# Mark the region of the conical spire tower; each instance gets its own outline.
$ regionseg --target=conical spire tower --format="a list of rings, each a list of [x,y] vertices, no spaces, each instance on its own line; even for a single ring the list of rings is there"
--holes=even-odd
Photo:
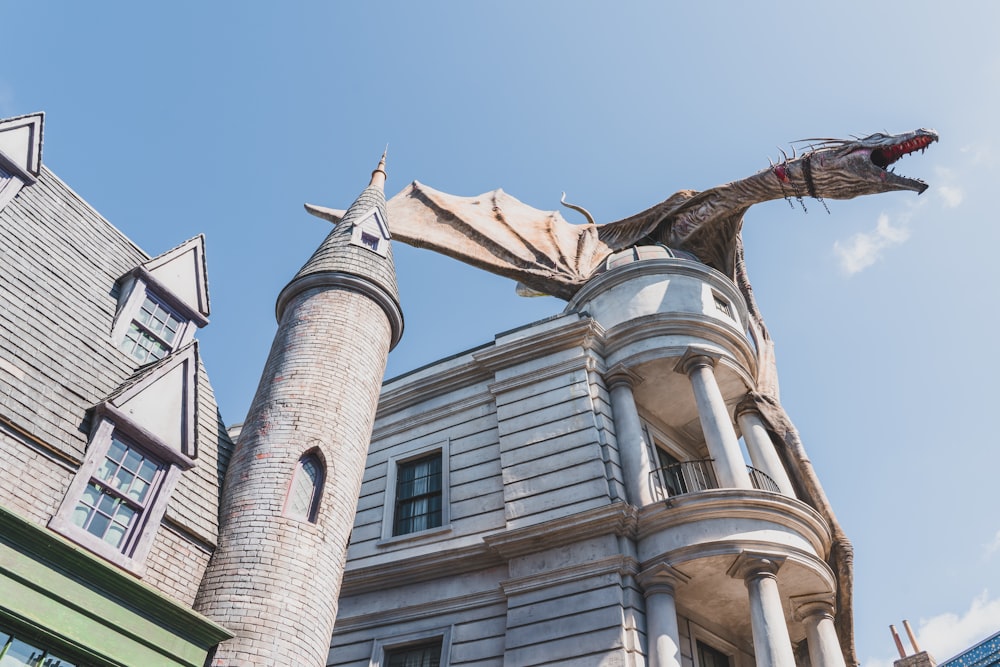
[[[219,542],[199,592],[196,608],[236,634],[235,638],[220,645],[212,665],[325,665],[334,622],[345,560],[387,355],[402,335],[403,321],[398,299],[383,188],[386,174],[384,154],[365,190],[277,298],[276,313],[279,326],[255,396],[228,467],[223,493]]]

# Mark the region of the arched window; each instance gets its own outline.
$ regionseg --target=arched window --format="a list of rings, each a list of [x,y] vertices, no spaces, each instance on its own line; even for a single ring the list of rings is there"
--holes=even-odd
[[[309,452],[300,459],[293,475],[286,503],[285,514],[289,517],[312,522],[316,522],[325,476],[323,463],[316,452]]]

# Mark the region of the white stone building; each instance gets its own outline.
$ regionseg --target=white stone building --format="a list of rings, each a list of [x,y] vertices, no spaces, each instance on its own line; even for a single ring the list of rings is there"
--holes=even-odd
[[[837,583],[830,566],[831,529],[818,512],[802,501],[758,414],[736,408],[755,387],[757,352],[748,330],[746,303],[733,283],[715,270],[658,246],[645,246],[612,255],[605,272],[586,285],[560,315],[497,335],[494,341],[388,381],[383,387],[350,547],[330,656],[330,665],[625,665],[731,667],[845,664],[833,622]]]

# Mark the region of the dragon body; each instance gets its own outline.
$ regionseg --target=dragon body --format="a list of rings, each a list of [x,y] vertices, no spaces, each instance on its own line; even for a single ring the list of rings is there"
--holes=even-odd
[[[658,243],[687,254],[732,278],[746,299],[758,355],[758,373],[755,390],[745,397],[759,411],[799,490],[800,497],[822,514],[830,526],[833,540],[828,562],[838,578],[836,626],[847,665],[857,664],[853,639],[852,585],[853,548],[839,525],[795,428],[779,400],[774,345],[755,300],[746,269],[740,233],[744,215],[753,204],[779,199],[844,199],[893,191],[925,192],[927,183],[895,174],[892,167],[902,156],[925,149],[939,138],[933,130],[921,129],[901,135],[876,134],[853,140],[814,139],[805,141],[811,148],[800,156],[785,159],[748,177],[700,192],[687,190],[677,192],[664,201],[625,219],[601,224],[569,224],[558,211],[537,210],[498,190],[470,198],[444,194],[415,181],[387,203],[392,237],[412,246],[428,248],[491,272],[517,280],[529,293],[553,295],[568,300],[590,279],[603,270],[608,255],[631,246]],[[306,204],[307,211],[337,224],[344,212]]]

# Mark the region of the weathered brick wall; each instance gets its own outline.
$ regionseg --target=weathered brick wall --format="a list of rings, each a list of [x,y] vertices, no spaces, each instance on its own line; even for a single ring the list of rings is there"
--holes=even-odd
[[[146,561],[147,569],[143,580],[175,600],[189,607],[193,605],[201,580],[209,561],[210,552],[166,525],[161,525]]]
[[[219,647],[213,665],[325,665],[335,616],[347,545],[353,521],[391,333],[386,313],[366,295],[336,287],[310,288],[294,297],[285,309],[255,398],[229,466],[223,496],[219,544],[197,598],[196,608],[238,635]],[[326,459],[325,489],[316,524],[281,516],[292,472],[302,454],[315,446]]]
[[[0,505],[41,526],[45,526],[58,507],[74,473],[44,454],[35,447],[29,445],[0,427],[0,460],[4,461],[0,468]]]

